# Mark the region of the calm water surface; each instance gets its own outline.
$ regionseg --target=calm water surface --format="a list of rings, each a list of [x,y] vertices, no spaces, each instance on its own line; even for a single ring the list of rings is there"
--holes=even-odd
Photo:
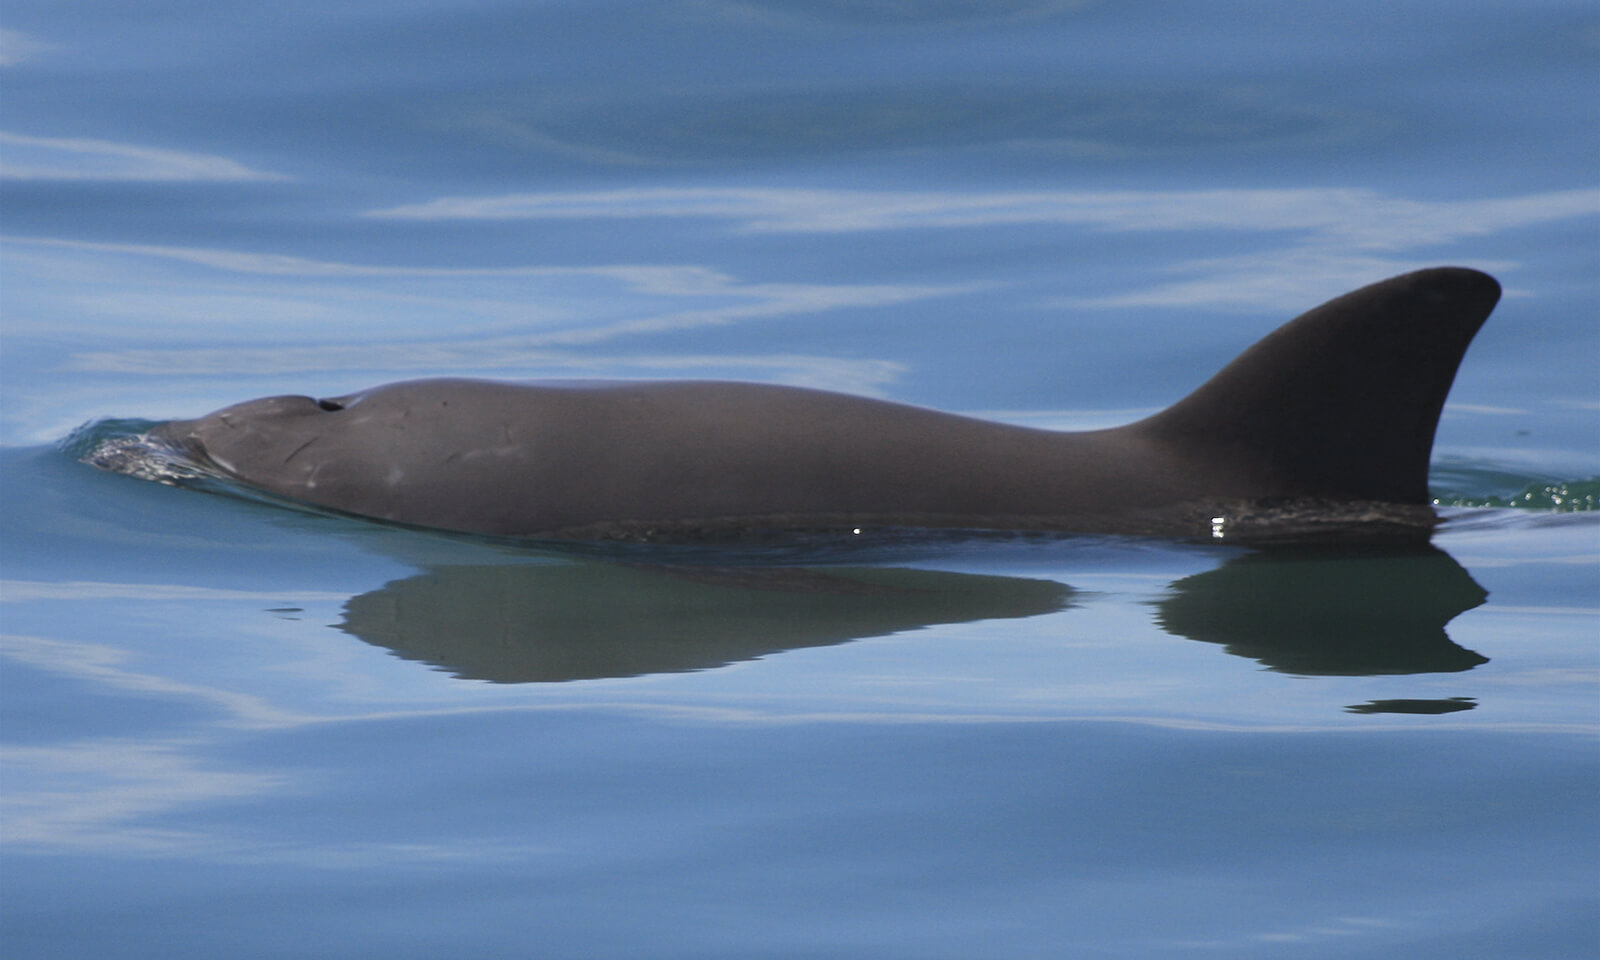
[[[4,643],[0,669],[0,936],[15,957],[1581,957],[1600,951],[1600,330],[1600,25],[1590,4],[1351,3],[1312,12],[1272,5],[940,0],[299,4],[25,2],[8,4],[0,34],[0,217],[0,529]],[[1361,283],[1441,262],[1489,269],[1508,293],[1466,358],[1440,430],[1432,482],[1448,520],[1429,546],[1274,545],[1103,538],[873,536],[761,548],[581,550],[487,543],[389,528],[96,472],[73,458],[86,441],[270,392],[333,395],[408,376],[718,377],[824,386],[1037,425],[1076,428],[1121,423],[1173,401],[1282,320]]]

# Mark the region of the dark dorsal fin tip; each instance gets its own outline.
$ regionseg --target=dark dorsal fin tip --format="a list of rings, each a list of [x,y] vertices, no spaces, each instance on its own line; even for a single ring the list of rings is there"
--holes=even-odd
[[[1427,499],[1427,469],[1438,417],[1466,348],[1499,299],[1501,286],[1489,275],[1467,268],[1439,267],[1390,278],[1346,294],[1305,313],[1262,339],[1187,397],[1134,428],[1207,458],[1230,457],[1257,478],[1263,494],[1422,503]]]

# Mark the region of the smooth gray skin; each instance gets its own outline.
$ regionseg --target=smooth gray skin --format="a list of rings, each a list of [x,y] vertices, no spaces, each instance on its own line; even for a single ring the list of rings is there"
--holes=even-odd
[[[605,537],[755,529],[871,526],[1142,531],[1191,521],[1217,503],[1285,498],[1423,504],[1435,426],[1460,359],[1499,298],[1499,284],[1485,273],[1438,267],[1379,282],[1319,306],[1268,335],[1186,398],[1150,418],[1117,429],[1067,433],[1017,427],[858,397],[781,386],[718,382],[587,383],[544,387],[451,378],[402,382],[322,401],[302,396],[271,397],[235,405],[196,420],[165,423],[154,434],[245,484],[321,507],[429,528],[518,537]]]

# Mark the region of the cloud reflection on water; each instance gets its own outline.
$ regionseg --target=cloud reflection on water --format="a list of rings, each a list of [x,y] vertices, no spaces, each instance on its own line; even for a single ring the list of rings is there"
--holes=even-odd
[[[213,181],[268,181],[289,179],[279,174],[255,170],[225,157],[96,139],[35,137],[0,131],[0,146],[4,152],[4,159],[0,161],[0,179],[24,180],[196,182]]]
[[[1118,231],[1160,231],[1177,230],[1301,232],[1366,248],[1401,249],[1600,212],[1600,189],[1580,189],[1507,197],[1464,200],[1422,200],[1388,196],[1376,190],[1344,188],[1072,191],[928,192],[763,188],[635,188],[604,191],[527,193],[477,197],[452,197],[370,211],[368,216],[399,220],[651,218],[703,218],[733,221],[737,230],[753,233],[816,232],[824,233],[941,228],[975,228],[1037,223],[1083,226]]]

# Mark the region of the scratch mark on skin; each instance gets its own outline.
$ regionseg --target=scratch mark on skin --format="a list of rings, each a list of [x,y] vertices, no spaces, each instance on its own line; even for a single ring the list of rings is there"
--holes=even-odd
[[[296,456],[307,448],[316,443],[318,438],[314,437],[302,444],[290,453],[284,458],[283,463],[286,464],[293,460]]]

